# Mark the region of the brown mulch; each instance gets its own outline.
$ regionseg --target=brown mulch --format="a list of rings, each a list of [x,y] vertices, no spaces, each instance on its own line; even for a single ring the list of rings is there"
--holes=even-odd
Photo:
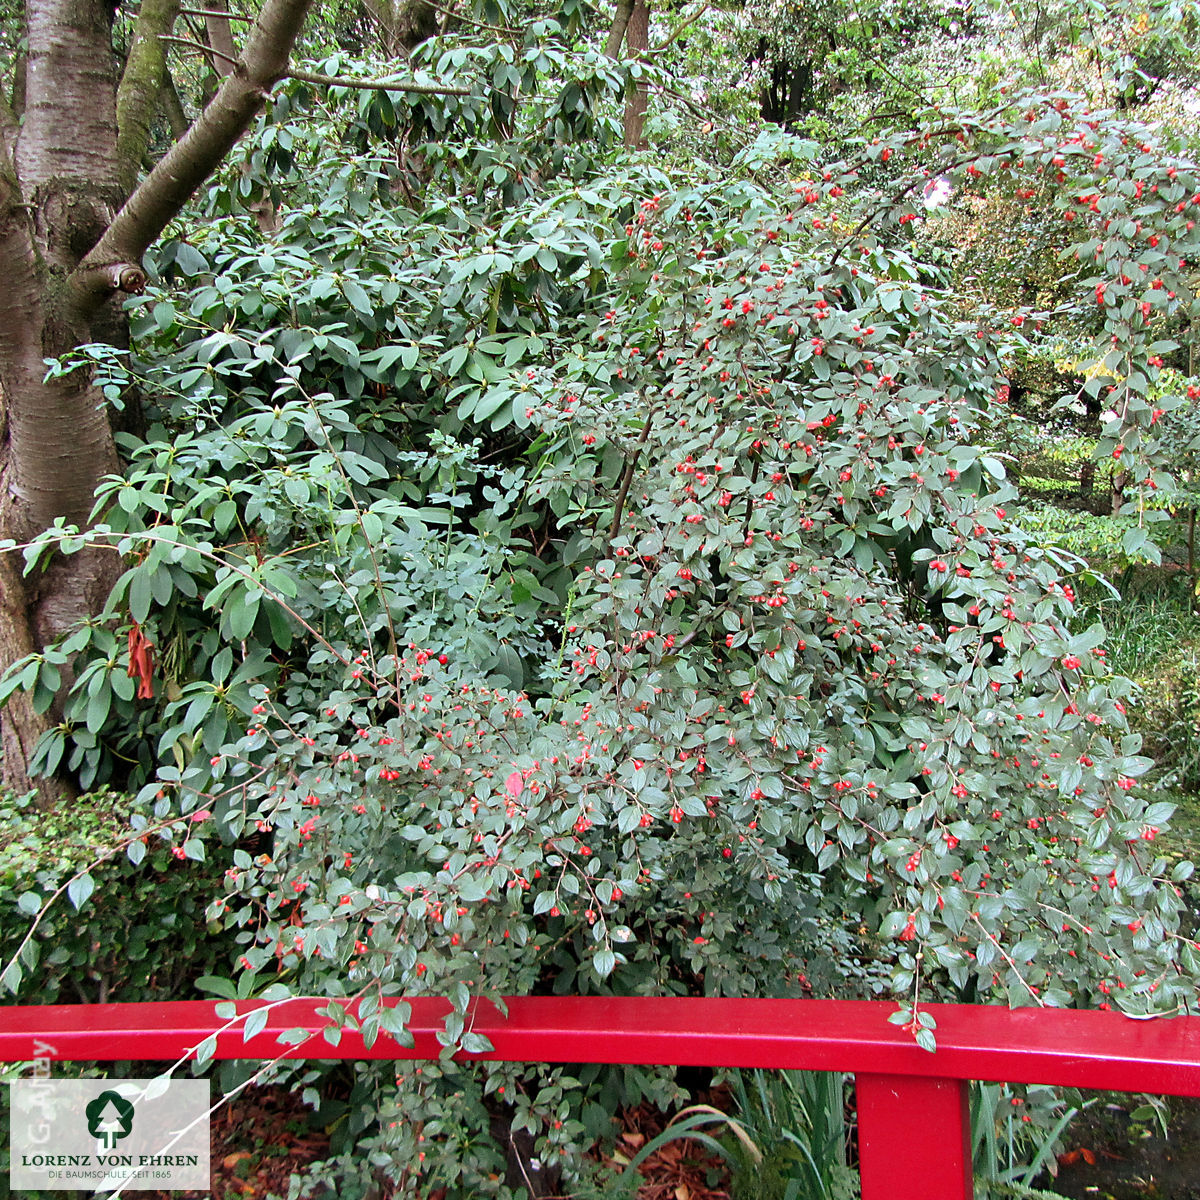
[[[730,1200],[730,1175],[726,1163],[698,1142],[688,1139],[667,1142],[637,1167],[644,1180],[638,1191],[639,1200]],[[671,1115],[662,1113],[650,1104],[644,1104],[636,1108],[623,1110],[619,1115],[622,1130],[613,1152],[604,1156],[603,1162],[617,1169],[623,1169],[645,1144],[659,1135],[670,1123]],[[697,1101],[728,1111],[728,1094],[722,1091],[705,1093]],[[715,1127],[710,1132],[719,1139],[721,1128]]]
[[[287,1196],[290,1176],[328,1155],[329,1137],[310,1126],[311,1109],[289,1088],[248,1088],[214,1114],[211,1126],[211,1191],[140,1191],[135,1195],[152,1200],[246,1200],[271,1194]]]

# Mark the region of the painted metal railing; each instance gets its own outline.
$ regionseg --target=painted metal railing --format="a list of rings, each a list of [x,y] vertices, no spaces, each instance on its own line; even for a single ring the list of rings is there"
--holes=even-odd
[[[1112,1012],[936,1005],[923,1007],[936,1019],[937,1051],[916,1047],[910,1034],[886,1020],[894,1008],[885,1002],[755,999],[521,997],[507,999],[507,1017],[491,1003],[478,1002],[469,1015],[468,1028],[489,1038],[493,1051],[468,1057],[523,1062],[783,1068],[847,1072],[855,1075],[862,1200],[971,1200],[973,1192],[967,1095],[969,1081],[1036,1083],[1106,1090],[1200,1096],[1200,1016],[1137,1020]],[[0,1008],[0,1062],[59,1061],[179,1060],[215,1034],[218,1059],[422,1060],[436,1058],[443,1048],[437,1037],[450,1006],[437,998],[411,999],[413,1046],[405,1048],[383,1034],[368,1048],[360,1034],[345,1029],[335,1046],[319,1035],[329,1022],[321,1013],[328,1001],[299,998],[269,1005],[264,1028],[250,1037],[217,1016],[214,1001]],[[280,1045],[279,1034],[297,1029],[312,1031],[313,1038],[297,1046]],[[263,1005],[240,1002],[239,1015]]]

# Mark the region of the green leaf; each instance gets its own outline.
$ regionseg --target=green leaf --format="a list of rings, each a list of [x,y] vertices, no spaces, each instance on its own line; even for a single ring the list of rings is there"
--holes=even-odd
[[[89,873],[84,872],[69,882],[67,889],[67,894],[70,901],[76,910],[80,909],[93,893],[95,886],[94,881]]]
[[[24,975],[23,968],[17,959],[13,959],[8,964],[0,978],[0,987],[14,994],[18,994]]]
[[[196,979],[194,986],[201,991],[220,996],[226,999],[234,1000],[238,998],[236,989],[232,981],[221,977],[210,975],[205,975]]]
[[[152,591],[151,582],[148,571],[143,569],[135,569],[131,575],[129,587],[129,600],[130,614],[133,620],[139,624],[143,624],[147,618],[152,600]]]
[[[346,278],[342,283],[343,292],[351,305],[356,311],[364,315],[370,315],[373,311],[373,305],[366,291],[356,282]]]
[[[175,247],[174,262],[184,275],[194,276],[207,272],[210,268],[207,259],[199,250],[185,242],[178,242]]]
[[[269,1018],[270,1010],[269,1006],[263,1005],[246,1015],[243,1028],[243,1040],[247,1042],[262,1032],[266,1027]]]
[[[223,619],[223,623],[229,631],[229,635],[239,641],[245,640],[254,626],[262,594],[248,595],[244,592],[240,592],[228,600]]]

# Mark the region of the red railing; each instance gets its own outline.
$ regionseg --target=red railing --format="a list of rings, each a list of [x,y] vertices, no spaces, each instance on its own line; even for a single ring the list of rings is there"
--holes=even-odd
[[[535,997],[509,999],[507,1018],[489,1002],[475,1005],[468,1027],[490,1039],[494,1051],[469,1057],[526,1062],[786,1068],[850,1072],[856,1079],[862,1200],[970,1200],[973,1194],[967,1098],[967,1081],[1037,1083],[1107,1090],[1200,1096],[1200,1016],[1136,1021],[1116,1013],[949,1005],[927,1006],[937,1023],[937,1052],[920,1050],[905,1031],[886,1021],[894,1006],[881,1002],[751,999]],[[420,1060],[436,1058],[443,1048],[436,1038],[449,1005],[434,998],[411,999],[414,1046],[406,1049],[382,1034],[369,1049],[358,1034],[345,1030],[336,1046],[322,1038],[324,1000],[296,999],[271,1006],[264,1029],[245,1041],[241,1027],[222,1030],[213,1001],[0,1008],[0,1061],[180,1060],[216,1033],[216,1058],[268,1060],[275,1058]],[[296,1028],[314,1031],[315,1037],[299,1047],[280,1045],[278,1035]],[[245,1014],[260,1005],[245,1001],[237,1009]]]

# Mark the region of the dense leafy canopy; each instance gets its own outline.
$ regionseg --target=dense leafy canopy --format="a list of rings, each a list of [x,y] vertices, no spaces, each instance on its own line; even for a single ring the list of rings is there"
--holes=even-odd
[[[1138,783],[1150,765],[1127,721],[1132,687],[1105,665],[1103,628],[1075,616],[1076,558],[1020,527],[1002,453],[1014,366],[1069,345],[1079,384],[1067,405],[1105,413],[1095,452],[1127,473],[1125,554],[1147,553],[1181,454],[1190,452],[1187,378],[1167,372],[1192,303],[1200,172],[1175,136],[1076,94],[1012,91],[986,76],[975,107],[927,106],[911,75],[898,122],[873,114],[853,137],[821,127],[714,134],[700,155],[682,73],[709,35],[701,25],[652,65],[601,55],[582,12],[568,11],[496,42],[458,32],[424,43],[415,65],[470,96],[435,96],[291,83],[154,260],[151,287],[132,307],[133,348],[87,346],[52,370],[94,370],[115,409],[143,396],[151,424],[122,442],[127,468],[100,488],[92,530],[53,529],[24,551],[31,572],[53,551],[110,545],[126,565],[105,611],[7,676],[48,709],[73,662],[62,720],[42,742],[40,766],[140,794],[130,857],[166,841],[181,859],[229,858],[207,919],[239,937],[239,966],[211,987],[230,997],[273,984],[330,997],[374,1035],[401,1032],[404,1011],[380,1000],[431,991],[452,997],[446,1045],[484,1049],[465,1021],[472,995],[538,991],[896,996],[918,1041],[931,1042],[918,1005],[933,997],[1174,1012],[1194,1002],[1197,969],[1179,885],[1191,871],[1156,852],[1171,808]],[[406,1079],[391,1104],[438,1122],[454,1151],[437,1160],[444,1180],[482,1189],[494,1159],[462,1148],[505,1069],[464,1085],[461,1074]],[[550,1070],[519,1102],[520,1122],[563,1152],[604,1125],[596,1104],[568,1105],[573,1078]],[[970,231],[995,212],[1015,214],[1053,279],[1028,291],[1008,287],[1005,251],[971,257]],[[620,150],[619,97],[641,73],[660,89],[657,157]],[[383,1120],[375,1165],[414,1180],[419,1124]],[[812,79],[874,77],[866,32],[853,55],[832,52]],[[943,13],[928,15],[960,56],[997,45]],[[1156,54],[1187,33],[1183,15],[1156,15]],[[1102,62],[1146,67],[1146,30]],[[371,65],[342,54],[320,64],[326,75],[366,74]],[[12,991],[36,962],[36,938],[3,976]],[[363,1079],[357,1133],[384,1083]],[[898,39],[909,17],[889,11],[869,19]],[[266,233],[251,210],[266,195],[280,212]]]

